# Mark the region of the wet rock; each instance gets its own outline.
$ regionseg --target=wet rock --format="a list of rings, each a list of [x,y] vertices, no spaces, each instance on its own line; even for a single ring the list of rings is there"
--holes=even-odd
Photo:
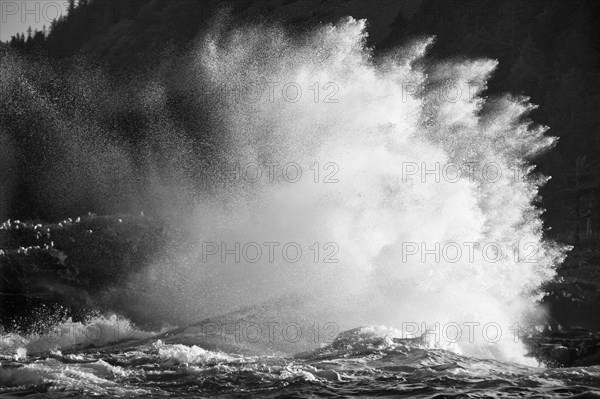
[[[526,339],[525,342],[529,349],[531,355],[541,362],[549,366],[558,367],[587,366],[600,364],[600,333],[594,333],[580,329],[569,331],[563,331],[538,333]]]
[[[114,216],[101,216],[90,215],[53,223],[7,221],[0,225],[0,326],[9,331],[39,331],[45,325],[50,325],[53,320],[71,317],[76,320],[96,303],[102,290],[108,287],[119,287],[125,281],[126,277],[143,269],[164,246],[167,239],[164,226],[157,221],[147,217],[122,215]]]

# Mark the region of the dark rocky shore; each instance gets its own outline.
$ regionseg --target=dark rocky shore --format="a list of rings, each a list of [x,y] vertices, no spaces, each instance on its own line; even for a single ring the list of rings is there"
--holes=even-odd
[[[530,351],[530,354],[543,364],[555,367],[572,367],[596,365],[600,364],[600,332],[592,332],[582,329],[573,329],[568,331],[539,333],[525,339],[525,342]]]
[[[547,311],[548,320],[543,331],[534,334],[525,339],[532,355],[545,364],[564,367],[577,366],[586,366],[600,364],[600,249],[592,245],[585,248],[580,248],[576,245],[559,268],[557,278],[544,288],[547,293],[542,302]]]
[[[30,331],[41,332],[54,322],[58,322],[70,317],[75,321],[84,319],[103,309],[99,306],[99,298],[105,288],[123,286],[127,276],[140,270],[163,248],[167,236],[163,225],[153,219],[141,216],[102,216],[88,215],[51,224],[31,222],[7,221],[0,225],[0,324],[4,331]]]

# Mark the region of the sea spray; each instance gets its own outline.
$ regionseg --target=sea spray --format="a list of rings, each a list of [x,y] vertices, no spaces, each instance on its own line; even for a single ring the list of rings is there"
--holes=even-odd
[[[554,276],[554,266],[562,259],[563,251],[553,243],[544,240],[539,208],[535,205],[538,187],[545,181],[532,173],[531,158],[552,146],[555,139],[544,136],[545,127],[534,125],[526,116],[533,107],[522,97],[485,98],[486,82],[498,63],[491,60],[428,61],[424,56],[433,39],[421,39],[389,56],[375,57],[365,45],[365,22],[349,18],[334,26],[324,26],[306,37],[295,38],[274,27],[254,27],[203,38],[189,67],[198,73],[197,84],[219,94],[222,135],[228,148],[221,171],[222,189],[199,202],[194,220],[199,252],[190,266],[186,303],[196,302],[200,312],[222,312],[296,291],[321,306],[321,321],[334,321],[347,328],[368,324],[397,325],[416,323],[486,327],[467,339],[466,334],[455,343],[469,353],[506,358],[520,357],[517,331],[525,322],[539,296],[539,286]],[[282,252],[294,242],[293,254],[303,254],[292,262]],[[267,243],[277,243],[273,261],[267,258]],[[330,263],[318,257],[335,253]],[[490,324],[502,329],[490,334]]]
[[[531,317],[543,283],[551,279],[565,249],[544,239],[536,192],[545,179],[533,173],[532,158],[554,145],[543,128],[526,119],[533,106],[524,98],[509,96],[486,98],[486,83],[496,66],[496,61],[462,59],[435,61],[425,56],[434,39],[424,37],[382,56],[366,46],[365,21],[350,18],[301,34],[292,34],[281,27],[260,25],[214,31],[200,37],[194,50],[173,60],[165,59],[155,73],[118,84],[83,61],[63,79],[44,60],[28,64],[12,55],[2,57],[3,97],[12,99],[4,110],[11,115],[7,130],[20,128],[16,121],[26,115],[32,120],[32,147],[41,148],[39,194],[52,210],[87,204],[108,213],[143,208],[187,231],[185,243],[174,241],[172,248],[126,282],[129,296],[138,291],[148,296],[147,317],[170,322],[189,323],[250,306],[252,317],[291,323],[334,323],[340,330],[365,325],[386,325],[410,336],[440,331],[431,344],[482,356],[523,360],[517,332]],[[456,326],[475,333],[456,339]]]

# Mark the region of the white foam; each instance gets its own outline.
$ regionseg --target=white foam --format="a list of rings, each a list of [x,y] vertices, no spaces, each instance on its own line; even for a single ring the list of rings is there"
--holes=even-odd
[[[153,347],[158,350],[158,354],[161,359],[167,360],[171,360],[188,365],[212,365],[220,363],[226,363],[238,359],[236,357],[217,352],[209,351],[195,345],[189,346],[178,344],[168,345],[170,344],[165,344],[160,340],[159,340],[153,344]]]
[[[158,332],[147,332],[139,330],[132,325],[130,321],[113,314],[109,316],[95,318],[85,323],[74,322],[70,319],[54,327],[50,333],[22,335],[12,333],[2,336],[0,343],[0,355],[25,359],[28,353],[37,353],[77,347],[102,346],[126,340],[146,338],[158,334]]]

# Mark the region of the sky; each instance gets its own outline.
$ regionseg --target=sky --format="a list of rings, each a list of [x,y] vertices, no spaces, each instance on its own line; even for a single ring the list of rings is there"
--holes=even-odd
[[[52,21],[62,15],[66,15],[68,4],[67,0],[0,0],[0,41],[8,41],[11,37],[17,33],[25,33],[30,25],[35,32],[35,29],[41,30],[45,24],[48,29]]]

